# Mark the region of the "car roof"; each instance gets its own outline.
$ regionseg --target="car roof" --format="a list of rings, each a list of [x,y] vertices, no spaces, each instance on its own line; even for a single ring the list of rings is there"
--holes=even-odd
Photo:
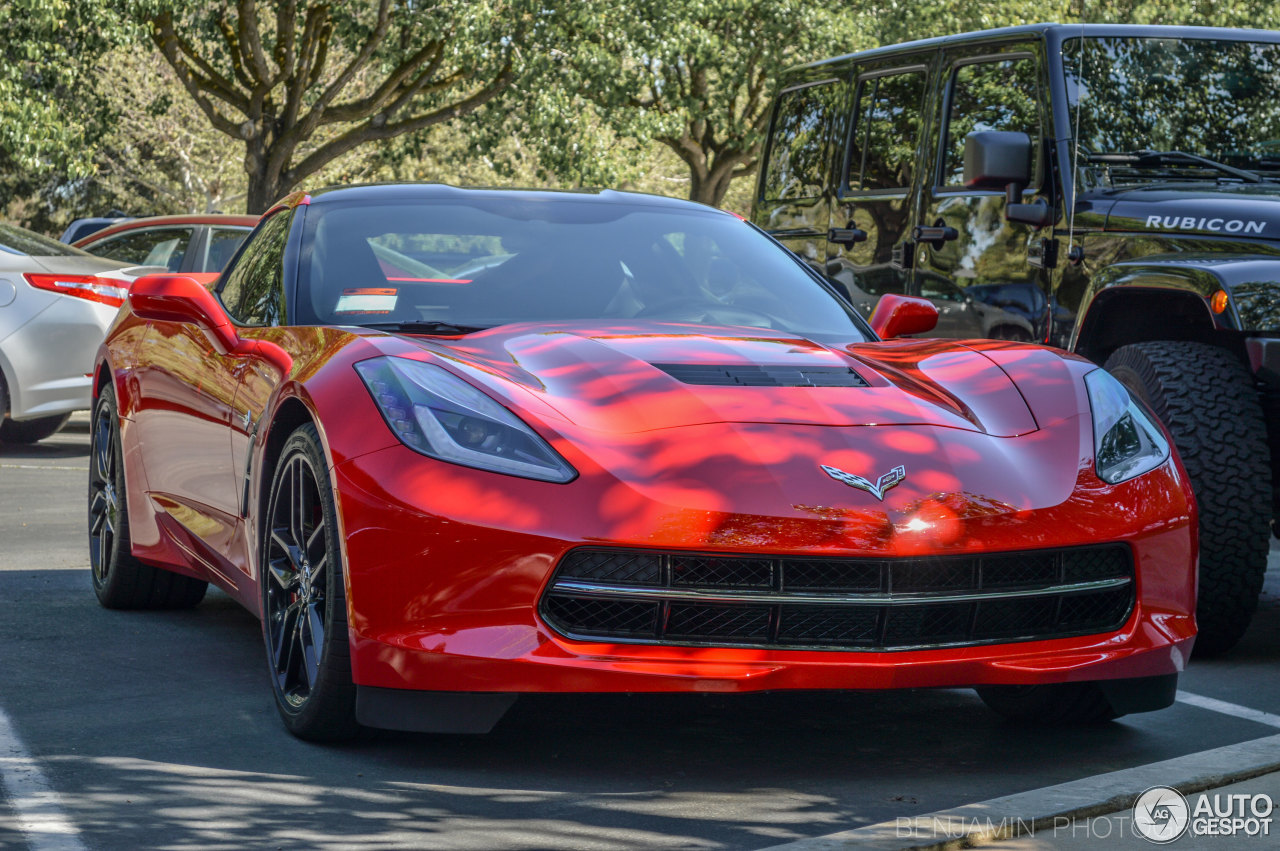
[[[788,69],[783,76],[855,60],[886,58],[898,53],[905,53],[974,41],[990,41],[1029,36],[1050,36],[1059,40],[1083,36],[1148,37],[1184,39],[1215,39],[1280,42],[1280,32],[1257,29],[1179,26],[1115,24],[1069,24],[1040,23],[1020,26],[1000,28],[941,36],[874,48],[869,50],[845,54]]]
[[[460,187],[436,183],[386,183],[322,188],[306,194],[306,202],[300,200],[294,203],[326,204],[335,203],[366,203],[370,201],[465,199],[479,197],[505,198],[514,201],[550,201],[571,199],[589,203],[612,204],[626,203],[639,206],[722,212],[703,204],[671,197],[606,189],[577,189],[573,190],[519,189],[480,187]],[[290,205],[288,198],[280,204]]]
[[[78,247],[82,244],[99,240],[109,236],[142,228],[187,225],[210,225],[253,228],[261,217],[252,215],[214,214],[187,214],[183,215],[154,216],[131,219],[94,232],[72,243]]]

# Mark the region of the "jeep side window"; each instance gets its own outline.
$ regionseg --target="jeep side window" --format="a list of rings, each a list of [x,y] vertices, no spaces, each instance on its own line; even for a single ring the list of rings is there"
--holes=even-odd
[[[948,186],[963,186],[963,163],[965,139],[969,133],[981,131],[1016,131],[1025,133],[1035,142],[1042,138],[1039,115],[1036,65],[1032,57],[1020,57],[997,61],[985,61],[962,65],[952,74],[942,176],[942,184]],[[1032,174],[1038,174],[1041,146],[1035,143]]]
[[[848,187],[854,191],[901,190],[910,187],[921,123],[921,108],[925,95],[926,76],[921,70],[865,79],[860,83],[855,115],[857,119],[849,147],[848,168]]]
[[[792,200],[818,197],[826,186],[827,146],[827,132],[829,117],[837,106],[840,88],[836,79],[788,90],[779,96],[765,169],[762,200]]]

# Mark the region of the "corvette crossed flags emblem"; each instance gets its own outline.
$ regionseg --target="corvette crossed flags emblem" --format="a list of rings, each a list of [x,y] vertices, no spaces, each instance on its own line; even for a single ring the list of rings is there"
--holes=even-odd
[[[827,465],[820,465],[822,470],[832,478],[852,487],[864,490],[874,496],[878,500],[883,501],[885,492],[902,482],[905,478],[905,465],[900,465],[883,475],[873,484],[870,480]]]

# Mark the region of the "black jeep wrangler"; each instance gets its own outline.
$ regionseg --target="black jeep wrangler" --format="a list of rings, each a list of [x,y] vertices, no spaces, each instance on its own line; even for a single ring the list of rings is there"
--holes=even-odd
[[[853,54],[792,69],[780,81],[754,203],[753,221],[813,265],[868,315],[884,292],[931,298],[940,310],[939,335],[1040,341],[1074,351],[1104,365],[1161,416],[1173,435],[1198,497],[1202,527],[1198,652],[1221,652],[1240,640],[1257,605],[1266,565],[1280,468],[1280,32],[1110,25],[1037,25],[938,38]]]

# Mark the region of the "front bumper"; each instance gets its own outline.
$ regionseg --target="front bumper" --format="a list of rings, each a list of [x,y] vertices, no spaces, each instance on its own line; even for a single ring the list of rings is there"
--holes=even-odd
[[[972,498],[938,525],[945,539],[911,538],[910,524],[893,524],[888,536],[870,520],[872,512],[832,513],[797,505],[792,516],[770,518],[670,504],[650,506],[662,522],[643,524],[620,518],[618,506],[638,495],[616,480],[602,487],[593,470],[571,485],[551,485],[442,465],[397,446],[343,461],[333,470],[345,536],[353,676],[359,686],[444,692],[742,692],[789,689],[871,689],[1053,683],[1166,676],[1183,670],[1194,641],[1195,555],[1194,509],[1189,489],[1176,461],[1122,485],[1105,486],[1083,465],[1068,499],[1040,508],[1018,509]],[[920,649],[814,650],[752,646],[679,646],[568,638],[552,629],[537,610],[560,560],[574,547],[593,546],[747,554],[848,557],[866,556],[870,547],[919,555],[994,552],[1072,547],[1101,542],[1123,542],[1134,554],[1135,598],[1131,614],[1117,630],[1069,637]],[[945,499],[917,510],[943,511]]]

